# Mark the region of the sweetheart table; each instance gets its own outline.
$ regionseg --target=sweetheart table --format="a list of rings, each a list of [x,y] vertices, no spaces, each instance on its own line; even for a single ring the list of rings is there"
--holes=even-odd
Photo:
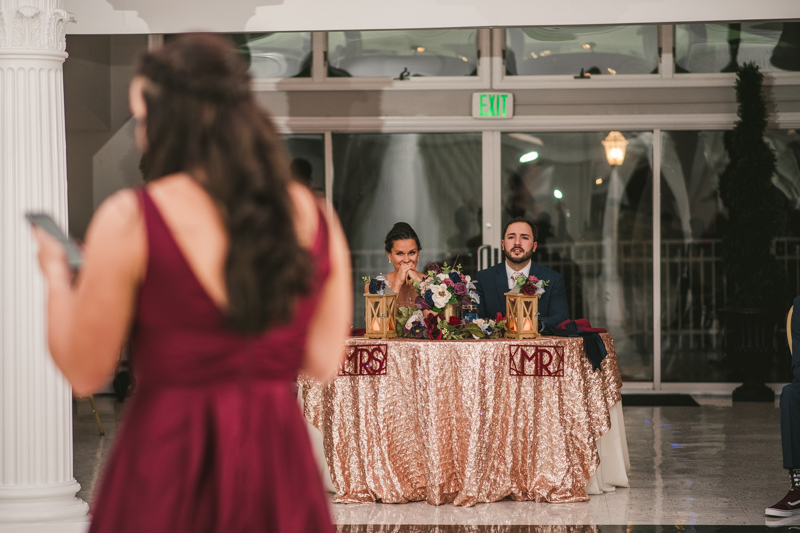
[[[599,370],[593,371],[580,337],[543,337],[533,340],[434,341],[411,339],[347,339],[345,358],[337,378],[325,385],[300,378],[304,415],[311,425],[318,455],[322,454],[336,495],[334,503],[369,502],[400,503],[423,500],[435,505],[446,503],[466,506],[505,499],[562,502],[588,501],[588,495],[627,486],[630,467],[620,400],[621,379],[611,334],[603,333],[602,338],[608,352]]]

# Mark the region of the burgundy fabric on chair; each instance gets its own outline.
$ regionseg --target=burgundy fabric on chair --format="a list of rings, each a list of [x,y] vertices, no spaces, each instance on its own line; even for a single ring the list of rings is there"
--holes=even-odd
[[[576,323],[578,329],[589,332],[605,333],[608,331],[604,328],[593,328],[587,318],[582,318],[573,321]],[[571,322],[573,320],[568,319],[558,325],[558,329],[559,328],[563,329],[567,323]]]
[[[293,532],[333,531],[328,503],[308,439],[307,430],[295,396],[294,382],[301,365],[310,318],[317,305],[317,292],[297,300],[293,319],[258,336],[240,336],[225,328],[223,313],[198,281],[152,199],[143,189],[140,194],[148,241],[147,273],[139,291],[132,338],[132,353],[137,385],[93,504],[92,533]],[[315,260],[317,287],[329,274],[327,226],[322,214],[311,256]]]

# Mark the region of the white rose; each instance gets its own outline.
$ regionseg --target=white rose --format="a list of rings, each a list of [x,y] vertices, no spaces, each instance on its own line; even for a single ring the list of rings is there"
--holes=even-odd
[[[441,308],[445,307],[451,299],[451,295],[447,289],[446,285],[440,284],[442,285],[435,285],[431,286],[433,300],[436,307]]]

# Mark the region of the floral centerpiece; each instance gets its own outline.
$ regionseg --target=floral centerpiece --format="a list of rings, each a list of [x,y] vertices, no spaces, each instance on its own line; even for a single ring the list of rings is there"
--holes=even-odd
[[[446,320],[442,314],[429,311],[407,307],[398,307],[397,330],[398,336],[422,339],[441,340],[455,340],[501,338],[506,330],[506,319],[498,312],[495,320],[479,319],[466,323],[456,316],[452,316]]]
[[[449,306],[473,306],[479,304],[479,297],[475,285],[469,275],[462,274],[460,265],[450,266],[446,263],[441,265],[431,262],[426,268],[427,276],[423,281],[413,283],[418,294],[414,307],[402,307],[398,308],[397,331],[399,336],[435,340],[452,340],[501,338],[507,326],[505,319],[499,312],[495,320],[479,319],[467,322],[455,315],[447,312]]]
[[[435,313],[442,313],[448,305],[456,306],[460,305],[464,306],[477,304],[479,300],[476,287],[469,276],[461,273],[461,265],[456,265],[451,268],[446,262],[441,266],[434,262],[430,262],[427,267],[427,277],[419,282],[414,282],[414,286],[419,296],[414,300],[418,310],[429,310]]]

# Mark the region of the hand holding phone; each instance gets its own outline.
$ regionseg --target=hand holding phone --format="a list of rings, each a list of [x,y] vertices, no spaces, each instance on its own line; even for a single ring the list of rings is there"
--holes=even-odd
[[[32,213],[28,212],[25,216],[30,223],[41,228],[61,243],[64,248],[68,264],[72,270],[77,271],[80,267],[82,263],[82,253],[75,241],[66,235],[59,227],[50,215],[42,213]]]

